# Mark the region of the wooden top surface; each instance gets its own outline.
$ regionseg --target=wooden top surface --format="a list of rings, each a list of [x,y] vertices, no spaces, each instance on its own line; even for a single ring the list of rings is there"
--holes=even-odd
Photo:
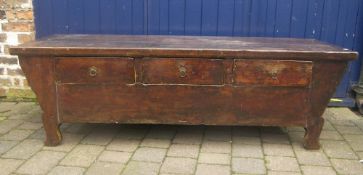
[[[313,60],[317,59],[340,60],[351,60],[357,58],[357,53],[352,51],[310,39],[276,38],[236,37],[189,36],[172,36],[138,35],[56,35],[50,37],[30,42],[10,48],[10,53],[18,55],[47,55],[70,56],[122,56],[139,57],[143,56],[150,57],[194,57],[217,58],[251,58],[274,59],[292,59]]]

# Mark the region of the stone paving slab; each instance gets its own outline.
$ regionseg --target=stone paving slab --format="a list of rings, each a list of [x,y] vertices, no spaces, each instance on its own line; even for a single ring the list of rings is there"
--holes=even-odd
[[[298,127],[281,128],[277,127],[217,126],[185,126],[163,125],[121,125],[89,124],[63,124],[61,128],[64,140],[62,144],[56,147],[47,147],[43,145],[44,137],[44,132],[41,121],[41,111],[38,105],[34,103],[18,103],[0,102],[0,175],[17,174],[81,175],[86,174],[149,175],[178,175],[185,174],[208,175],[236,175],[257,174],[280,175],[299,175],[303,174],[314,175],[363,175],[363,164],[358,161],[363,158],[363,117],[345,108],[328,108],[323,116],[326,120],[321,137],[322,149],[313,151],[308,151],[301,147],[305,129]]]

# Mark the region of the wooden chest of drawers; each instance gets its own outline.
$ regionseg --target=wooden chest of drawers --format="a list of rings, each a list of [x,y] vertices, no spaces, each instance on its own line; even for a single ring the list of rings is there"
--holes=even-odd
[[[324,121],[321,116],[347,66],[348,61],[356,58],[358,54],[313,40],[293,39],[218,37],[156,36],[78,35],[60,35],[10,48],[10,52],[19,56],[21,66],[32,88],[36,93],[43,112],[43,121],[47,137],[45,145],[58,145],[61,141],[60,124],[68,122],[101,123],[148,123],[206,125],[247,125],[270,126],[300,126],[306,129],[304,144],[307,149],[319,149],[319,137]]]

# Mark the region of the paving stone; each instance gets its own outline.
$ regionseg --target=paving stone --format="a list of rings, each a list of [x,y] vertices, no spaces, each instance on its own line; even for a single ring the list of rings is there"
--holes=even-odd
[[[122,163],[126,163],[130,158],[131,157],[131,153],[127,152],[108,151],[103,151],[105,152],[102,152],[98,159],[101,161],[112,162]]]
[[[267,126],[262,126],[261,128],[260,126],[260,131],[262,135],[265,134],[270,134],[285,135],[287,131],[287,129],[283,127]]]
[[[336,131],[324,131],[324,130],[321,132],[320,139],[327,140],[343,140],[343,137]]]
[[[210,126],[206,129],[204,139],[206,140],[215,141],[219,141],[230,142],[232,140],[231,135],[231,131],[230,127],[212,126]]]
[[[359,159],[363,159],[363,152],[357,152],[357,153],[359,157]]]
[[[295,151],[296,156],[299,163],[300,164],[305,165],[324,166],[331,166],[331,165],[328,158],[327,157],[323,152],[322,150],[307,150],[302,147],[302,145],[300,145],[294,144],[293,147]]]
[[[31,130],[21,130],[15,129],[17,130],[12,130],[6,134],[0,137],[1,140],[8,140],[19,141],[23,140],[33,133],[33,131]]]
[[[93,124],[85,124],[73,123],[75,124],[71,124],[65,131],[66,132],[76,134],[81,134],[81,135],[85,134],[89,134],[97,125]]]
[[[265,143],[282,144],[290,144],[290,142],[288,138],[287,134],[273,134],[265,133],[261,135],[262,139],[263,142]]]
[[[259,127],[249,126],[236,126],[232,128],[232,134],[233,136],[248,137],[258,137],[260,136]]]
[[[8,132],[14,128],[22,124],[24,122],[20,120],[5,120],[1,122],[0,123],[0,134],[4,134]]]
[[[332,118],[334,119],[328,119],[328,120],[332,125],[336,127],[337,126],[355,126],[355,125],[352,121],[343,119],[338,119]]]
[[[113,175],[119,175],[124,167],[124,164],[119,163],[103,162],[95,162],[95,163],[91,165],[89,169],[87,170],[85,174],[88,175],[98,175],[102,174]]]
[[[363,133],[362,135],[358,135],[349,134],[345,135],[344,136],[344,137],[349,144],[355,152],[356,151],[363,151]]]
[[[34,139],[45,140],[45,132],[43,128],[41,129],[39,129],[34,132],[29,137],[30,139]]]
[[[2,113],[10,111],[15,107],[16,103],[14,102],[1,102],[0,105],[0,113]]]
[[[134,152],[138,147],[140,143],[140,141],[138,140],[131,140],[119,138],[115,138],[117,139],[112,140],[110,144],[108,145],[106,149],[109,150],[121,151],[130,152]]]
[[[251,137],[237,136],[233,136],[232,141],[233,144],[240,144],[255,145],[261,145],[261,141],[260,137]]]
[[[353,120],[353,123],[355,123],[357,127],[361,129],[362,133],[363,131],[363,119],[359,119],[361,120]]]
[[[334,158],[353,159],[357,159],[357,157],[353,151],[346,142],[342,141],[333,141],[323,140],[319,142],[322,144],[322,147],[329,158]]]
[[[20,143],[4,154],[3,153],[2,157],[7,158],[23,159],[27,159],[29,158],[37,152],[43,147],[43,142],[39,140],[31,139],[27,139]]]
[[[263,148],[265,155],[276,156],[288,156],[293,157],[295,156],[292,148],[291,145],[281,144],[274,144],[264,143],[263,146]]]
[[[45,174],[58,164],[57,163],[65,156],[65,153],[57,152],[45,151],[41,151],[36,154],[31,158],[24,163],[17,171],[17,173],[24,174]]]
[[[57,166],[51,170],[48,174],[49,175],[83,175],[85,171],[85,169],[80,167],[73,167],[61,166]]]
[[[195,169],[196,164],[196,160],[195,159],[187,158],[181,158],[167,157],[163,163],[160,171],[162,172],[160,173],[166,173],[185,174],[193,174]]]
[[[301,173],[295,172],[290,172],[276,171],[268,171],[267,175],[301,175]]]
[[[287,127],[288,132],[305,132],[304,127]]]
[[[0,159],[0,174],[3,175],[7,175],[12,173],[13,172],[22,164],[23,160],[9,159]]]
[[[203,136],[202,133],[194,134],[196,133],[180,133],[178,132],[173,140],[173,143],[184,144],[197,144],[197,145],[201,144]]]
[[[230,166],[217,165],[199,164],[197,166],[196,175],[230,175],[231,173]]]
[[[259,145],[255,145],[237,144],[233,144],[232,147],[232,156],[235,157],[244,157],[259,158],[263,158],[263,154],[262,147]]]
[[[146,136],[146,138],[163,139],[172,139],[174,136],[176,132],[175,128],[173,128],[165,126],[160,125],[157,125],[153,126]]]
[[[204,133],[207,126],[203,125],[177,125],[177,129],[176,127],[178,133],[193,133],[197,134],[198,132],[200,134]]]
[[[298,143],[303,144],[303,142],[304,134],[306,133],[302,132],[289,132],[288,134],[289,138],[292,143]]]
[[[0,140],[0,155],[6,152],[12,148],[18,143],[20,142],[17,141],[7,141],[3,140],[5,141]]]
[[[22,103],[18,103],[10,110],[12,111],[6,112],[10,115],[18,114],[22,114],[29,113],[29,111],[31,111],[35,106],[36,108],[36,104],[33,102],[20,102]]]
[[[148,130],[148,127],[136,125],[131,126],[127,125],[128,126],[123,126],[120,130],[120,131],[116,136],[116,138],[127,139],[135,139],[140,140],[144,138]]]
[[[100,145],[102,146],[106,145],[111,142],[111,141],[115,135],[116,135],[119,130],[115,125],[102,125],[102,126],[95,129],[85,138],[83,139],[81,143],[86,144]]]
[[[332,164],[336,170],[339,174],[361,175],[363,171],[363,165],[357,160],[353,160],[335,159],[331,159]]]
[[[317,175],[336,175],[336,173],[331,167],[315,166],[302,166],[301,168],[303,173],[308,175],[312,174]]]
[[[229,142],[224,142],[208,141],[204,141],[201,148],[201,152],[205,152],[220,153],[230,153],[231,151],[231,143]]]
[[[15,120],[22,120],[26,121],[33,120],[33,116],[32,116],[28,114],[11,114],[13,115],[9,115],[8,118],[8,119]]]
[[[162,162],[166,154],[166,149],[156,148],[151,148],[143,147],[138,149],[137,149],[132,158],[132,160],[140,161],[155,162]]]
[[[149,147],[164,148],[168,148],[170,144],[170,140],[164,139],[153,139],[147,138],[142,141],[140,146]]]
[[[181,157],[197,158],[199,153],[199,145],[194,145],[176,144],[172,144],[169,149],[168,153],[167,154],[168,156]]]
[[[124,172],[123,170],[122,175],[157,175],[160,167],[160,165],[159,163],[143,162],[134,161],[130,161],[126,166]]]
[[[266,164],[266,165],[269,170],[276,171],[296,171],[296,172],[300,171],[298,163],[296,159],[291,157],[272,156],[266,156],[265,159],[267,163]]]
[[[232,171],[235,173],[254,174],[264,174],[266,173],[266,169],[264,164],[264,160],[260,159],[248,158],[232,158]]]
[[[63,139],[61,144],[57,146],[53,147],[48,147],[46,146],[42,149],[46,150],[59,151],[64,152],[68,152],[72,150],[78,143],[79,145],[79,143],[83,137],[83,135],[76,134],[64,133],[63,135]]]
[[[200,153],[198,161],[198,163],[213,164],[229,165],[230,164],[231,156],[229,154],[211,153]]]
[[[336,129],[342,134],[363,134],[363,131],[359,128],[355,126],[337,126]]]
[[[21,129],[32,130],[36,130],[42,128],[43,124],[42,126],[42,123],[26,122],[25,122],[18,127],[16,128]]]
[[[336,107],[337,108],[331,107],[326,110],[333,114],[333,116],[335,119],[348,120],[356,120],[360,118],[352,111],[348,108]]]
[[[336,130],[331,123],[332,122],[330,122],[327,120],[325,120],[323,127],[323,131],[335,131]]]
[[[94,145],[77,145],[60,163],[60,165],[77,166],[83,167],[87,167],[92,164],[91,163],[95,161],[97,157],[102,151],[104,148],[105,147]]]

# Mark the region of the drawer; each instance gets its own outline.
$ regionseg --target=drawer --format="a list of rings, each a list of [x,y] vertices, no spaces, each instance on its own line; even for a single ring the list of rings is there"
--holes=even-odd
[[[207,85],[219,85],[223,84],[224,71],[223,66],[222,60],[214,59],[197,59],[179,58],[175,59],[165,58],[151,58],[149,59],[144,59],[142,65],[142,82],[146,84],[184,84]]]
[[[134,63],[132,58],[106,58],[74,57],[64,57],[62,58],[57,58],[55,63],[56,75],[57,80],[61,83],[124,83],[128,84],[135,83]]]
[[[313,63],[309,61],[272,60],[245,60],[239,59],[235,61],[234,70],[235,84],[240,85],[246,85],[269,86],[286,86],[307,87],[310,85],[312,77],[312,71]]]

